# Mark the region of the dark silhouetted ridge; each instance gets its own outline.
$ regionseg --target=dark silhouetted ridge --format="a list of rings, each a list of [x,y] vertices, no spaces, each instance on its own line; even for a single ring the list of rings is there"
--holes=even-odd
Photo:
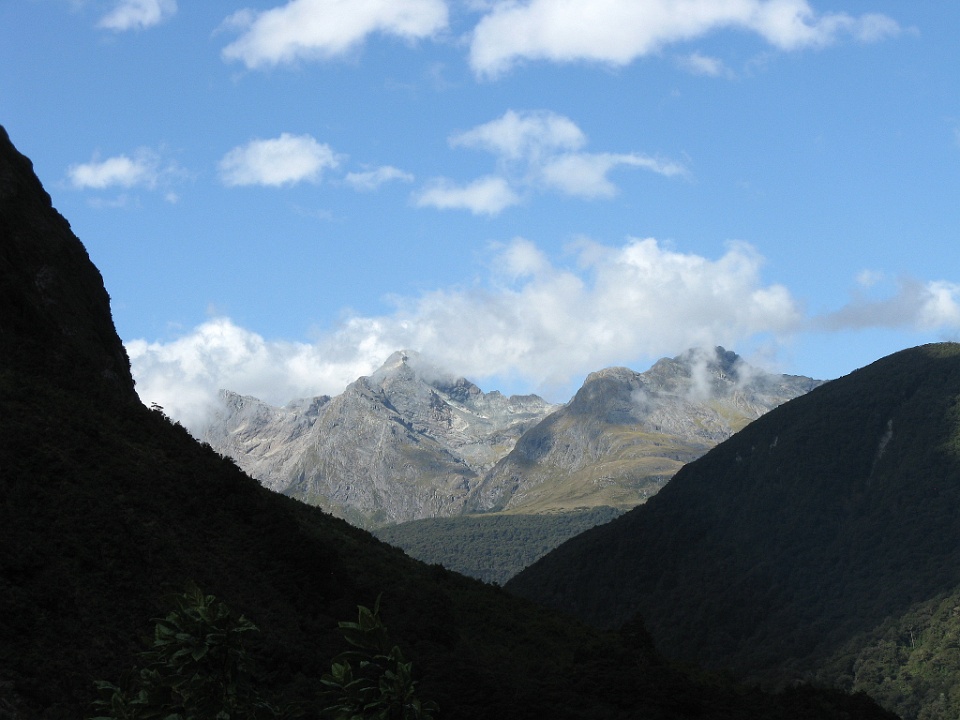
[[[39,376],[55,376],[61,385],[109,394],[128,400],[136,400],[128,358],[112,322],[108,296],[101,276],[67,222],[52,206],[50,198],[35,175],[30,161],[16,150],[4,129],[0,126],[0,357],[1,367]]]

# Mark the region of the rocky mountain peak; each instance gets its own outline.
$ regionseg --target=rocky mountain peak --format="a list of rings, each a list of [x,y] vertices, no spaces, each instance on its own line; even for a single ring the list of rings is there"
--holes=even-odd
[[[632,507],[656,492],[684,463],[694,459],[773,408],[818,386],[819,380],[772,374],[746,364],[737,354],[718,347],[711,350],[690,350],[677,357],[660,359],[650,370],[640,373],[625,367],[611,367],[590,374],[572,400],[523,436],[511,452],[492,469],[472,493],[468,506],[475,510],[534,508],[540,511],[574,508],[599,501],[618,507]]]

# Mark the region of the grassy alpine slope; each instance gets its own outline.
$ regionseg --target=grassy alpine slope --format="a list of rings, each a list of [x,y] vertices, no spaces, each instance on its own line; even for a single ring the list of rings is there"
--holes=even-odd
[[[153,619],[169,612],[169,598],[194,584],[257,624],[258,696],[305,703],[312,717],[321,677],[343,645],[336,621],[357,617],[357,604],[370,606],[381,593],[384,620],[421,680],[420,696],[440,703],[441,717],[460,718],[855,718],[890,718],[865,697],[805,690],[774,697],[692,679],[661,661],[637,622],[616,633],[602,633],[482,583],[410,559],[365,532],[292,499],[271,493],[158,412],[138,404],[123,349],[114,331],[102,279],[36,179],[28,160],[17,153],[0,127],[0,427],[0,714],[5,720],[80,718],[89,714],[95,679],[117,679],[134,666]]]
[[[872,693],[908,718],[960,717],[960,676],[956,672],[956,605],[949,605],[960,589],[960,394],[960,345],[947,343],[901,351],[773,410],[683,470],[648,504],[568,542],[508,583],[509,589],[610,627],[640,611],[661,651],[672,657],[776,684],[811,678]]]

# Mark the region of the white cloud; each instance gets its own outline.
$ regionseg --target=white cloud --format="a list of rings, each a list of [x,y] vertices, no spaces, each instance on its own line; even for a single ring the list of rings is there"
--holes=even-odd
[[[222,182],[228,186],[244,186],[255,185],[278,186],[295,184],[304,181],[317,182],[325,169],[334,168],[339,165],[339,158],[328,145],[320,143],[308,135],[293,135],[284,132],[277,139],[257,139],[229,151],[220,162],[220,173]]]
[[[450,146],[474,148],[488,151],[496,157],[498,174],[487,176],[462,187],[445,179],[435,180],[419,197],[417,205],[447,208],[462,208],[493,215],[520,202],[523,194],[533,191],[558,191],[568,195],[587,198],[608,197],[616,194],[617,189],[607,174],[619,167],[640,167],[665,176],[687,175],[687,170],[678,162],[657,159],[637,153],[590,153],[582,151],[588,140],[582,130],[569,118],[549,111],[519,111],[509,110],[501,117],[450,137]]]
[[[537,388],[562,386],[586,373],[628,358],[674,354],[693,346],[720,344],[731,347],[758,333],[790,333],[802,322],[796,304],[785,287],[764,284],[759,277],[762,260],[747,244],[732,244],[718,260],[671,251],[651,239],[631,239],[620,247],[582,244],[576,271],[557,267],[535,244],[519,238],[501,249],[493,265],[496,274],[481,287],[440,289],[415,298],[397,299],[393,313],[377,317],[353,317],[313,344],[269,341],[222,318],[206,322],[185,336],[168,343],[130,342],[128,348],[141,399],[158,403],[189,426],[201,417],[221,387],[279,404],[296,397],[337,393],[360,375],[369,374],[397,348],[418,349],[437,364],[476,380],[497,376],[514,376]]]
[[[620,66],[672,44],[692,40],[722,29],[737,29],[755,33],[776,48],[787,50],[828,45],[844,34],[864,42],[875,41],[900,32],[897,23],[884,15],[870,14],[855,17],[842,13],[816,14],[805,0],[612,0],[529,0],[525,2],[499,2],[480,20],[473,33],[470,52],[470,65],[479,76],[496,77],[523,59],[560,62],[591,61]]]
[[[446,3],[442,0],[291,0],[284,5],[265,11],[242,10],[226,19],[225,25],[242,31],[241,36],[222,51],[224,60],[239,60],[252,69],[304,60],[327,59],[348,53],[362,43],[368,35],[379,32],[409,40],[431,37],[446,28],[448,19]]]
[[[446,180],[441,179],[435,180],[416,195],[415,202],[418,207],[432,207],[440,209],[465,209],[475,214],[496,215],[506,208],[518,204],[520,198],[503,178],[495,176],[487,176],[478,179],[464,186],[458,186]]]
[[[158,173],[155,160],[148,155],[142,154],[134,159],[124,155],[114,156],[101,161],[93,160],[88,163],[76,164],[69,167],[67,173],[73,187],[79,189],[103,189],[113,186],[129,187],[140,186],[151,187],[155,185]]]
[[[100,160],[96,155],[90,162],[70,165],[67,170],[67,179],[72,187],[79,190],[94,190],[99,191],[117,188],[131,189],[136,187],[152,190],[162,189],[167,202],[176,202],[178,195],[169,188],[172,184],[187,175],[175,162],[164,159],[160,152],[144,147],[139,148],[130,155],[122,154]],[[98,204],[102,207],[125,205],[128,200],[124,195],[114,201],[99,200]]]
[[[450,137],[451,146],[475,147],[487,150],[508,160],[536,158],[543,154],[563,150],[577,150],[586,143],[586,137],[577,125],[567,117],[548,111],[531,111],[520,113],[509,109],[502,117]]]
[[[145,404],[158,403],[173,417],[192,428],[205,417],[215,401],[218,388],[228,388],[278,403],[294,398],[326,393],[339,393],[350,382],[368,371],[375,361],[363,347],[362,340],[344,353],[329,343],[323,346],[280,341],[269,342],[259,335],[238,326],[224,318],[217,318],[200,325],[189,334],[169,343],[150,343],[138,339],[127,344],[139,395]]]
[[[113,10],[106,14],[98,23],[98,27],[120,32],[130,30],[138,30],[147,28],[157,24],[173,16],[177,11],[177,0],[118,0]]]
[[[344,179],[347,184],[359,191],[371,191],[375,190],[385,183],[393,181],[412,182],[415,176],[392,166],[382,166],[370,171],[348,173]]]

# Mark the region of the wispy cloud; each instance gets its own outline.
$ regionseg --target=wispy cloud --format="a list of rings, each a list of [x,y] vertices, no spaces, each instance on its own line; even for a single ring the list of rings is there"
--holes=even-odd
[[[373,191],[386,183],[395,181],[406,182],[413,182],[415,176],[392,166],[382,166],[372,170],[346,173],[344,180],[348,185],[359,191]]]
[[[240,31],[242,35],[223,49],[222,56],[226,61],[242,61],[250,70],[305,60],[321,60],[343,55],[355,49],[371,34],[378,33],[395,36],[410,41],[430,37],[446,28],[448,20],[447,6],[443,0],[291,0],[285,4],[265,11],[242,10],[225,19],[224,26]]]
[[[284,133],[274,139],[255,139],[244,145],[233,148],[222,159],[219,166],[221,181],[228,186],[247,186],[254,185],[275,186],[292,185],[303,181],[318,182],[324,170],[336,168],[340,162],[338,156],[328,145],[320,143],[309,135],[295,135]]]
[[[679,66],[692,74],[711,77],[733,77],[733,72],[718,58],[707,56],[697,52],[681,57],[677,61]]]
[[[887,297],[873,298],[857,295],[849,304],[838,310],[813,319],[812,323],[815,328],[829,331],[858,330],[872,328],[885,328],[935,330],[943,328],[960,329],[960,284],[946,281],[921,281],[910,278],[902,278],[897,281],[894,292]],[[871,288],[883,278],[872,272],[869,276],[860,275],[858,280],[862,287]]]
[[[117,0],[113,9],[98,21],[98,27],[118,32],[144,29],[158,24],[176,14],[177,10],[177,0]]]
[[[676,162],[657,159],[637,153],[618,154],[614,153],[568,153],[551,159],[543,164],[540,173],[543,184],[569,195],[586,198],[609,197],[616,194],[617,188],[608,178],[609,173],[619,167],[628,167],[642,168],[668,177],[687,174],[685,167]]]
[[[672,44],[692,40],[723,29],[737,29],[755,33],[776,48],[787,51],[828,45],[845,36],[864,42],[872,42],[899,33],[899,24],[885,15],[867,14],[856,17],[843,13],[816,13],[805,0],[648,0],[641,3],[634,0],[529,0],[495,4],[476,26],[471,39],[470,62],[475,74],[486,77],[497,77],[522,60],[544,60],[556,62],[591,61],[620,66]]]
[[[588,138],[570,118],[548,111],[507,111],[502,117],[454,135],[449,140],[451,146],[478,149],[492,153],[496,160],[497,174],[484,177],[462,186],[445,178],[433,180],[417,197],[417,205],[444,208],[465,208],[477,213],[495,214],[522,201],[524,194],[546,191],[584,198],[610,197],[616,194],[617,188],[608,176],[616,168],[642,168],[668,177],[688,174],[682,163],[637,153],[594,153],[583,151]]]

